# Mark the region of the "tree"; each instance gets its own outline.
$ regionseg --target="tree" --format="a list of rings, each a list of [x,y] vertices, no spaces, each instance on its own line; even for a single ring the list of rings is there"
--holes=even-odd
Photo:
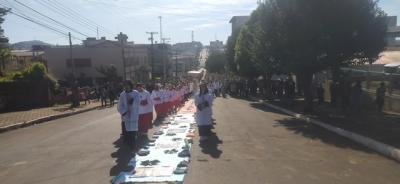
[[[106,66],[102,65],[99,67],[95,69],[100,73],[106,78],[106,82],[117,82],[119,79],[117,71],[117,69],[114,65]]]
[[[4,31],[1,26],[5,19],[3,17],[8,13],[9,9],[1,8],[0,9],[0,53],[1,61],[0,72],[0,76],[6,75],[5,74],[5,63],[6,59],[10,57],[11,55],[10,51],[8,47],[8,38],[4,36]]]
[[[1,61],[0,72],[0,76],[1,76],[5,75],[6,65],[6,61],[10,58],[11,58],[12,54],[11,56],[11,50],[9,48],[0,46],[0,57]]]
[[[208,72],[213,73],[220,73],[224,72],[225,68],[224,70],[225,59],[225,55],[224,53],[216,52],[211,52],[209,56],[206,61],[205,66]]]
[[[328,69],[333,69],[352,64],[355,62],[364,62],[376,59],[385,46],[386,23],[385,18],[386,14],[378,7],[377,0],[267,0],[252,15],[254,24],[259,25],[252,28],[258,30],[254,40],[259,40],[258,46],[253,49],[253,53],[259,53],[263,56],[261,62],[265,62],[267,68],[273,68],[277,67],[287,72],[295,73],[300,79],[303,85],[306,101],[305,111],[312,111],[312,95],[311,86],[313,75],[318,72]],[[255,16],[261,16],[258,20]],[[255,54],[256,58],[261,56]]]
[[[225,54],[225,62],[224,66],[226,70],[232,73],[237,74],[237,69],[236,65],[234,61],[235,55],[235,51],[236,41],[239,34],[239,32],[238,31],[234,31],[230,37],[228,38],[227,43]]]
[[[255,57],[252,57],[252,50],[254,45],[255,39],[254,41],[254,36],[250,31],[250,30],[247,26],[243,26],[240,32],[236,41],[236,45],[234,50],[235,52],[234,58],[234,62],[236,66],[236,70],[239,75],[244,77],[253,78],[258,77],[260,74],[260,70],[258,69],[253,61]]]

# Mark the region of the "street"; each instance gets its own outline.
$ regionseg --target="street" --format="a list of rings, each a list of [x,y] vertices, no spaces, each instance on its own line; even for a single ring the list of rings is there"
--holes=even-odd
[[[216,122],[215,131],[219,141],[214,136],[214,141],[201,148],[195,143],[189,172],[185,179],[187,184],[202,183],[255,183],[278,184],[327,184],[331,183],[366,184],[393,184],[400,183],[400,165],[396,162],[375,153],[348,140],[312,125],[308,125],[274,111],[264,108],[259,104],[243,100],[218,98],[215,102],[213,112]]]
[[[53,121],[42,124],[0,134],[0,173],[1,183],[5,184],[26,183],[59,183],[108,183],[111,178],[110,173],[114,171],[116,153],[117,149],[114,144],[119,138],[120,130],[120,120],[115,108],[108,108],[101,110],[97,110]]]
[[[207,143],[200,146],[197,139],[194,143],[189,171],[185,178],[185,183],[262,183],[281,184],[288,183],[305,184],[320,183],[383,184],[400,183],[400,165],[396,162],[391,160],[341,137],[314,126],[302,123],[278,112],[267,109],[255,102],[231,98],[225,99],[217,98],[214,103],[213,113],[216,123],[214,131],[216,135]],[[20,129],[0,134],[0,178],[2,184],[29,183],[109,183],[112,177],[122,171],[129,159],[129,155],[124,147],[119,147],[120,120],[115,108],[106,108],[68,117],[38,125]]]

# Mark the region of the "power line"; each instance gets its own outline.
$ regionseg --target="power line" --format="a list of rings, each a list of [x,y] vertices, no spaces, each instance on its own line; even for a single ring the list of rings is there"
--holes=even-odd
[[[65,18],[71,22],[78,24],[92,31],[94,31],[97,29],[94,27],[89,27],[91,26],[87,24],[78,20],[78,18],[72,16],[64,12],[64,9],[56,7],[53,5],[49,3],[45,3],[37,0],[35,1],[40,4],[46,8],[52,11],[53,12],[58,14]]]
[[[113,34],[106,28],[83,16],[77,12],[59,2],[55,1],[35,0],[35,1],[43,6],[48,9],[62,16],[68,20],[72,22],[80,25],[92,31],[97,33],[97,29],[100,28],[103,32],[107,32],[111,34]]]
[[[111,34],[113,34],[112,32],[105,27],[103,27],[103,26],[96,23],[96,22],[89,19],[84,16],[81,16],[81,14],[73,9],[69,8],[69,7],[64,5],[56,0],[52,1],[48,1],[50,2],[53,2],[59,6],[60,7],[65,8],[66,12],[71,12],[72,15],[76,14],[77,15],[76,17],[85,21],[91,24],[97,28],[95,29],[99,28],[104,29],[102,30]]]
[[[19,0],[13,0],[16,2],[24,7],[25,7],[33,11],[42,16],[47,18],[60,25],[77,33],[84,36],[89,37],[91,37],[79,31],[64,24],[52,18],[47,16],[48,15],[45,15],[30,7],[25,4],[18,1]]]
[[[53,27],[44,23],[34,19],[22,13],[17,13],[11,10],[12,9],[4,5],[0,4],[0,5],[9,10],[9,14],[10,13],[16,16],[33,23],[43,27],[52,31],[56,33],[64,36],[68,36],[68,34],[67,34],[61,30]],[[82,39],[75,37],[73,38],[75,39],[82,40]]]
[[[19,14],[12,11],[9,11],[10,13],[15,15],[26,20],[39,25],[46,28],[56,32],[63,35],[67,36],[66,34],[59,30],[55,28],[53,28],[49,26],[42,23],[38,22],[34,20]]]
[[[96,30],[96,26],[90,25],[88,22],[82,21],[80,17],[78,16],[76,16],[65,10],[65,7],[60,7],[55,5],[50,1],[44,1],[34,0],[37,2],[48,9],[58,14],[59,14],[72,22],[77,23],[89,29],[94,31]]]

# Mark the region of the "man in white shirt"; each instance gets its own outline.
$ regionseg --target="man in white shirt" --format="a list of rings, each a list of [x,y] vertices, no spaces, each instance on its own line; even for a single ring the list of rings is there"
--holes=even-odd
[[[144,135],[146,135],[148,131],[148,129],[152,126],[153,114],[153,104],[150,93],[146,90],[144,88],[143,84],[138,83],[137,87],[140,97],[139,116],[139,126],[138,128],[139,134]]]
[[[136,134],[138,130],[139,108],[139,93],[135,90],[133,90],[133,85],[131,81],[125,81],[124,85],[125,89],[120,95],[118,103],[117,109],[121,116],[122,124],[122,131],[124,142],[127,143],[134,151],[136,148]]]

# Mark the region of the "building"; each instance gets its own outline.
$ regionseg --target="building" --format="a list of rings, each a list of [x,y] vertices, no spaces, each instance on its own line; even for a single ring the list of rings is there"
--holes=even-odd
[[[215,41],[211,41],[210,44],[210,48],[209,46],[210,52],[223,52],[224,50],[224,46],[222,41],[216,40]]]
[[[125,48],[125,52],[126,60],[125,58],[126,67],[125,71],[126,75],[126,78],[131,80],[134,81],[146,82],[150,80],[151,78],[150,48],[149,50],[150,46],[146,44],[136,44],[132,46],[134,47],[129,47]]]
[[[174,51],[178,51],[180,53],[187,54],[191,54],[198,55],[202,49],[203,47],[202,43],[200,42],[194,41],[192,42],[187,42],[177,43],[172,46],[172,48]]]
[[[159,79],[159,80],[171,78],[172,76],[172,66],[173,68],[172,57],[173,53],[172,50],[172,46],[169,44],[154,44],[152,50],[150,44],[149,48],[150,46],[150,64],[153,60],[153,64],[151,64],[154,67],[153,70],[154,79]]]
[[[174,56],[172,64],[173,76],[181,77],[182,76],[186,75],[188,71],[196,70],[199,64],[199,63],[195,61],[198,61],[196,55],[188,53],[180,53],[176,52],[176,53]]]
[[[105,82],[105,76],[98,71],[98,68],[114,66],[116,68],[118,77],[120,80],[124,79],[130,79],[134,81],[139,81],[144,82],[149,80],[151,69],[149,65],[149,50],[147,45],[136,45],[131,42],[127,42],[127,37],[120,33],[117,38],[121,40],[115,41],[107,40],[103,36],[101,39],[87,38],[82,45],[74,45],[72,49],[72,54],[73,62],[70,61],[70,51],[69,46],[59,46],[45,49],[43,58],[47,61],[48,71],[58,80],[65,81],[67,77],[74,73],[75,77],[82,77],[86,79],[88,85],[98,85]]]
[[[237,31],[240,31],[241,26],[242,26],[249,20],[250,16],[233,16],[229,22],[230,24],[231,22],[232,27],[231,32],[232,30],[231,34],[232,34]]]
[[[203,50],[203,46],[201,42],[193,41],[192,42],[188,42],[178,43],[174,44],[173,47],[174,56],[172,64],[173,70],[173,76],[179,76],[177,77],[184,75],[189,71],[194,70],[196,70],[199,65],[198,61],[200,56],[201,51]]]
[[[11,50],[11,57],[4,63],[5,67],[5,71],[20,71],[22,70],[34,62],[42,62],[46,64],[43,58],[42,59],[44,51],[24,50]]]
[[[387,46],[390,47],[400,47],[400,26],[397,25],[397,16],[391,16],[387,17],[388,24],[387,35],[386,42],[387,40]]]

